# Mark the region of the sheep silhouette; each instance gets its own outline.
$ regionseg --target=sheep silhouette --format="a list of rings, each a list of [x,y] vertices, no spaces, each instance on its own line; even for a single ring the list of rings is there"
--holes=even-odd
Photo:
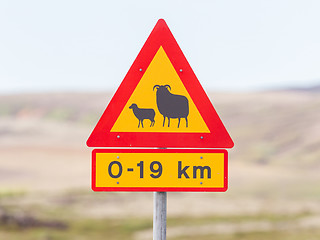
[[[189,105],[188,100],[185,96],[179,95],[177,95],[170,93],[171,89],[170,85],[156,85],[153,87],[153,91],[156,87],[157,90],[156,95],[156,99],[157,105],[159,112],[163,115],[164,119],[163,122],[163,126],[164,128],[166,118],[168,118],[168,127],[170,127],[170,118],[178,118],[178,129],[179,127],[181,118],[185,118],[186,122],[186,127],[188,127],[188,120],[187,118],[189,114]],[[168,89],[169,87],[170,91]]]
[[[152,122],[151,123],[150,127],[153,127],[155,123],[154,116],[155,118],[155,113],[154,109],[146,109],[140,108],[136,105],[138,104],[133,103],[129,108],[130,109],[132,109],[135,116],[139,121],[138,128],[140,127],[140,123],[141,123],[143,129],[143,121],[144,119],[148,119]]]

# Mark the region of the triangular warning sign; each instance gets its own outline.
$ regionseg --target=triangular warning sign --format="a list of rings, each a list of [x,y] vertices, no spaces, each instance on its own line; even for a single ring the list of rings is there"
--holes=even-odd
[[[234,144],[207,96],[164,20],[160,19],[157,23],[128,72],[87,141],[88,147],[159,147],[194,148],[232,148]]]

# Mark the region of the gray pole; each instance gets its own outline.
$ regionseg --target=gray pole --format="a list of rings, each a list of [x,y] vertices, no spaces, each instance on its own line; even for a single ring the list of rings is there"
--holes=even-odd
[[[166,240],[166,228],[167,208],[167,193],[165,192],[154,192],[154,201],[153,230],[153,240]]]

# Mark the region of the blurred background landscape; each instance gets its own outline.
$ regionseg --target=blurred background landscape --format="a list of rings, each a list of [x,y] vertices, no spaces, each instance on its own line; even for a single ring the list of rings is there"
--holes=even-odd
[[[143,240],[152,238],[153,193],[99,193],[91,191],[91,150],[85,144],[88,137],[133,62],[157,21],[161,18],[165,20],[235,143],[235,147],[229,150],[229,190],[224,193],[168,193],[168,220],[167,239],[178,240],[271,240],[320,240],[320,34],[318,30],[320,21],[320,0],[260,0],[226,1],[210,0],[116,1],[57,0],[53,1],[29,0],[1,0],[0,5],[0,240],[53,240],[110,239]]]
[[[225,193],[168,193],[168,239],[271,239],[319,239],[320,235],[320,147],[320,94],[319,86],[306,89],[289,89],[249,92],[244,93],[210,92],[209,96],[235,143],[235,147],[229,151],[229,190]],[[112,93],[65,93],[28,94],[0,95],[0,239],[107,239],[135,239],[150,239],[152,234],[153,193],[96,193],[90,190],[91,150],[85,146],[85,142],[111,97]]]

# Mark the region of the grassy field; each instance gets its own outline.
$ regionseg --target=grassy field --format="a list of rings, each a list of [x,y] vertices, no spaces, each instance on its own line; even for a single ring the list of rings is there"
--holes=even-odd
[[[0,227],[0,239],[16,240],[25,239],[53,240],[66,239],[89,239],[93,240],[108,239],[150,239],[152,235],[152,216],[116,216],[111,214],[107,216],[90,215],[84,210],[86,205],[97,205],[103,199],[108,203],[108,196],[104,196],[98,201],[94,195],[78,192],[71,199],[69,193],[59,194],[54,194],[38,199],[39,195],[24,193],[11,193],[1,196]],[[210,239],[280,239],[318,239],[320,235],[319,223],[320,217],[313,212],[279,213],[259,212],[248,214],[233,214],[189,216],[173,216],[168,212],[168,239],[201,239],[205,240]],[[124,198],[120,194],[119,199]]]
[[[68,196],[63,195],[47,197],[43,202],[36,200],[24,202],[22,194],[14,195],[11,194],[1,197],[0,238],[8,240],[32,240],[89,239],[93,240],[112,239],[126,239],[130,240],[143,239],[150,239],[152,236],[152,216],[146,217],[137,216],[123,217],[106,216],[100,217],[86,215],[80,207],[83,203],[76,197],[71,204],[68,200]],[[186,216],[171,216],[169,211],[167,226],[168,239],[180,240],[181,239],[196,239],[207,240],[211,239],[226,240],[253,239],[283,239],[319,239],[320,234],[319,223],[319,217],[310,212],[290,213],[284,214],[264,213],[228,215]],[[92,195],[88,200],[92,200],[92,204],[98,204]],[[50,208],[45,206],[50,202]],[[31,196],[24,196],[28,198]]]

